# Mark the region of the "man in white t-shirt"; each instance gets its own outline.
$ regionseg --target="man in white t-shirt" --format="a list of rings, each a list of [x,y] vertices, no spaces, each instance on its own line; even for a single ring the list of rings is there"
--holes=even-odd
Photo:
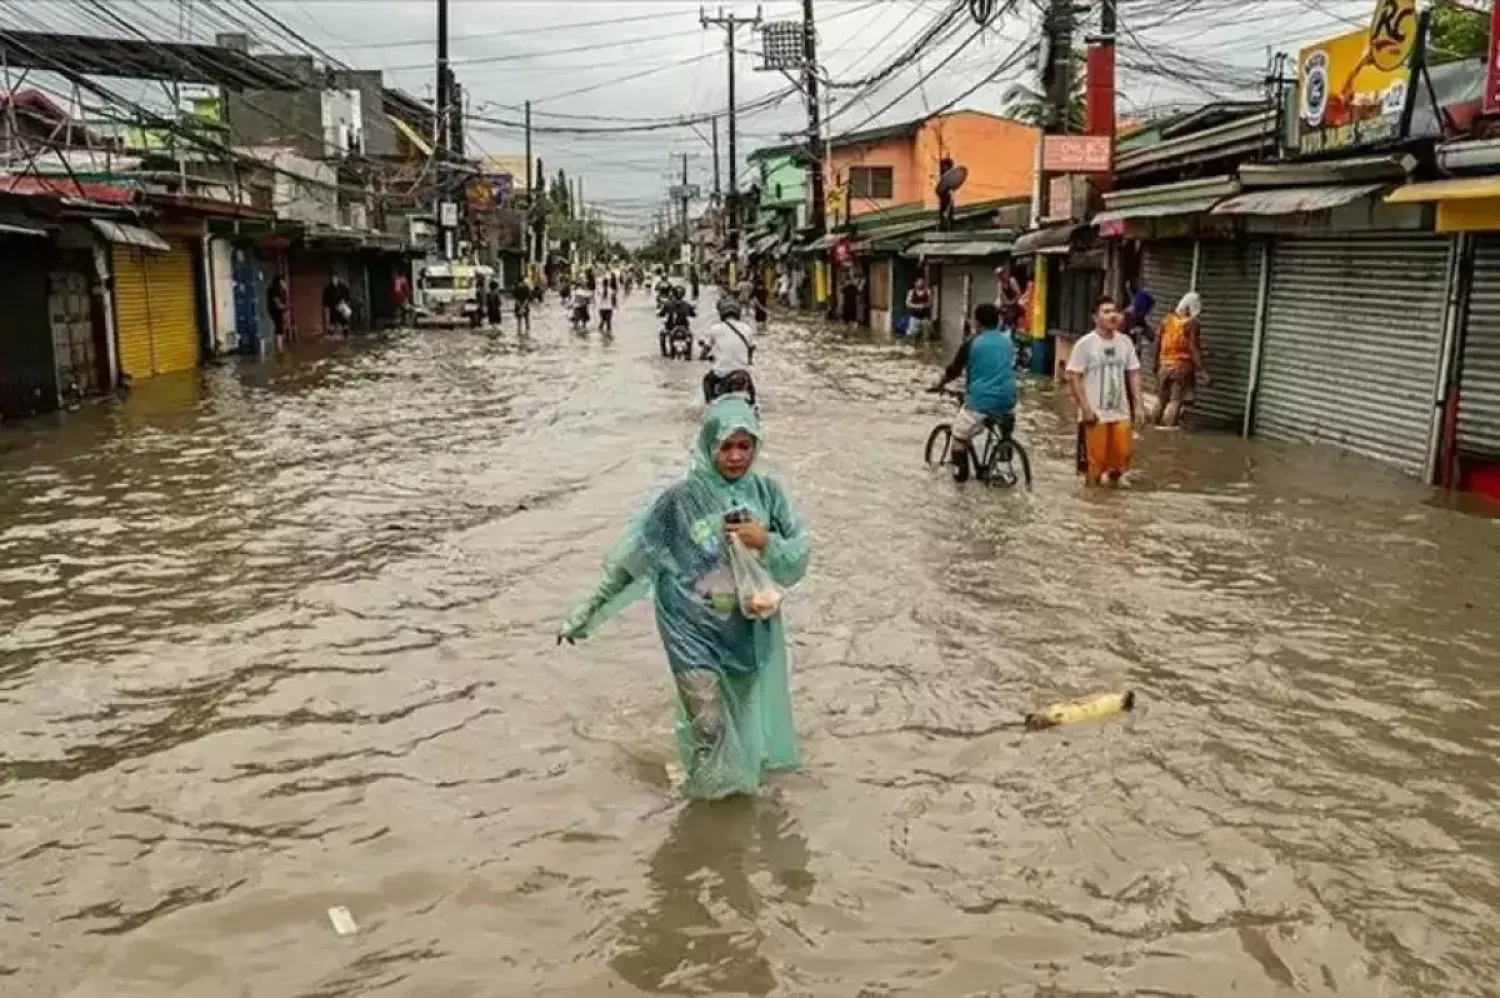
[[[706,338],[707,352],[714,365],[703,379],[704,400],[709,403],[719,396],[733,392],[741,392],[747,395],[751,404],[755,404],[755,391],[750,372],[755,351],[753,326],[742,319],[740,305],[735,299],[726,295],[720,298],[718,304],[719,321],[708,330]]]
[[[1086,456],[1086,481],[1093,486],[1106,477],[1114,483],[1129,469],[1134,449],[1133,425],[1144,421],[1140,382],[1140,361],[1131,340],[1119,332],[1122,318],[1116,303],[1108,296],[1102,296],[1096,305],[1094,329],[1075,344],[1066,368],[1070,392],[1079,412]]]

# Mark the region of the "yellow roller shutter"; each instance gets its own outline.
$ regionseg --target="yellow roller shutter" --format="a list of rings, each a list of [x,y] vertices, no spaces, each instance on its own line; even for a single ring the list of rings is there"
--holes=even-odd
[[[151,322],[154,354],[154,374],[194,369],[198,364],[200,348],[192,251],[185,241],[173,239],[171,251],[152,255],[149,260]]]
[[[200,351],[193,260],[189,242],[174,239],[168,252],[156,252],[125,245],[114,246],[116,323],[122,371],[136,380],[170,372],[193,369],[198,365]]]
[[[113,249],[115,321],[120,365],[123,372],[134,379],[149,378],[153,373],[151,326],[147,289],[147,252],[139,248],[116,244]]]

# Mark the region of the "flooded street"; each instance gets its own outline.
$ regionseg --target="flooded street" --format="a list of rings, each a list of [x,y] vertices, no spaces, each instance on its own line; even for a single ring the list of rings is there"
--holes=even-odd
[[[1073,475],[1071,423],[1049,385],[1028,388],[1019,428],[1037,467],[1031,496],[957,486],[922,466],[922,442],[947,405],[920,392],[934,372],[903,350],[774,326],[757,358],[772,466],[812,528],[813,567],[789,608],[805,766],[758,800],[686,806],[672,790],[669,681],[648,608],[637,607],[594,640],[558,650],[552,634],[643,497],[681,472],[696,425],[702,368],[658,359],[651,308],[637,291],[612,342],[574,338],[550,301],[529,340],[449,330],[300,348],[295,356],[146,383],[125,403],[0,431],[0,995],[82,998],[733,994],[793,996],[1492,995],[1500,975],[1500,614],[1500,524],[1438,503],[1411,479],[1324,450],[1200,434],[1145,434],[1140,476],[1128,491],[1086,493]],[[1075,695],[1127,687],[1140,696],[1136,713],[1101,724],[1024,735],[1012,725],[1026,709]],[[335,935],[326,910],[347,906],[360,931]]]

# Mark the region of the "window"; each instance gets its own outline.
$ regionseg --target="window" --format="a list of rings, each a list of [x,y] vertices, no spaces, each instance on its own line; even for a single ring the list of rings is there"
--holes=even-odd
[[[894,167],[884,166],[865,167],[852,165],[849,169],[849,191],[851,196],[857,198],[890,200],[894,195]]]
[[[774,186],[774,200],[780,202],[783,198],[783,189],[782,184],[776,183]]]

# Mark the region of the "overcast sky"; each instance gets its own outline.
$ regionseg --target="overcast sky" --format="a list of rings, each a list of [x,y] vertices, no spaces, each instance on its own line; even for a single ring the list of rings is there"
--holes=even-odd
[[[636,134],[574,135],[544,133],[548,126],[591,127],[720,111],[728,104],[725,31],[699,26],[699,3],[686,0],[451,0],[451,56],[472,114],[519,123],[523,101],[533,102],[533,149],[550,174],[560,167],[584,179],[586,200],[602,209],[621,235],[648,227],[688,154],[690,180],[708,191],[713,185],[708,125]],[[1258,92],[1268,46],[1287,50],[1365,22],[1372,0],[1120,0],[1121,116]],[[834,133],[917,117],[973,91],[955,106],[999,111],[1006,88],[1033,80],[1036,67],[1020,57],[990,85],[974,86],[1037,38],[1035,0],[1017,0],[1014,10],[976,38],[970,22],[948,42],[874,89],[832,91]],[[260,0],[261,4],[312,45],[351,66],[385,70],[387,83],[427,97],[434,82],[436,0]],[[952,0],[815,0],[821,60],[834,81],[855,81],[910,44]],[[255,19],[238,0],[0,0],[0,24],[27,28],[85,26],[78,11],[97,1],[160,36],[174,30],[205,41],[237,19]],[[742,114],[739,129],[739,165],[755,147],[781,141],[806,121],[801,98],[792,95],[775,107]],[[743,105],[789,86],[781,73],[756,71],[759,37],[743,29],[738,39],[738,100]],[[708,11],[787,21],[800,17],[801,0],[732,0],[708,5]],[[525,146],[520,130],[505,125],[470,123],[470,153],[519,153]],[[304,51],[301,43],[265,25],[262,51]],[[1197,69],[1158,65],[1164,54],[1192,59]],[[727,136],[721,127],[721,148],[727,177]]]

